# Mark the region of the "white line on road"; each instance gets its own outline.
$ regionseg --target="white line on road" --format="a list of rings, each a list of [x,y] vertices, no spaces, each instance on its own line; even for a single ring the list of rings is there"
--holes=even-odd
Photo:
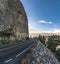
[[[27,48],[22,52],[15,56],[17,57],[24,53],[25,52],[30,48],[33,46],[31,44],[31,46]]]
[[[25,52],[30,48],[33,46],[31,44],[31,46],[27,48],[22,52],[15,56],[17,57],[24,53]],[[13,60],[12,58],[10,59],[5,61],[4,63],[7,63]]]
[[[14,59],[10,59],[6,61],[3,63],[7,63],[13,60]]]

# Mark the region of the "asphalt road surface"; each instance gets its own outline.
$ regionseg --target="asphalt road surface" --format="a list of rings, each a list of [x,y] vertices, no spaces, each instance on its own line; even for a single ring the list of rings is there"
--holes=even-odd
[[[27,50],[33,46],[34,42],[35,41],[31,39],[27,41],[26,41],[23,43],[19,43],[15,45],[12,45],[8,47],[2,48],[0,48],[0,64],[20,64],[21,62],[21,60]]]

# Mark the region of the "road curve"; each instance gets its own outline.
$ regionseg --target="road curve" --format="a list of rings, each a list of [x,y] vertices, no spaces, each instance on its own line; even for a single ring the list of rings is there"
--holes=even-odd
[[[25,52],[35,44],[35,40],[31,39],[29,40],[28,40],[21,44],[22,43],[19,43],[15,45],[3,48],[0,48],[0,64],[17,64],[15,63],[19,64],[22,57],[24,56]]]

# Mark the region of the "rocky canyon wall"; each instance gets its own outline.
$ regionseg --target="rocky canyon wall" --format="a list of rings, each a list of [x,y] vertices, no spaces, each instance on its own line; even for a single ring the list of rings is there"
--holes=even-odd
[[[7,38],[12,39],[12,40],[15,39],[19,40],[24,39],[27,37],[28,37],[28,22],[26,13],[22,4],[20,1],[21,0],[0,0],[0,39],[2,39],[2,37],[6,37],[7,40]],[[8,37],[8,36],[9,36],[10,37]]]

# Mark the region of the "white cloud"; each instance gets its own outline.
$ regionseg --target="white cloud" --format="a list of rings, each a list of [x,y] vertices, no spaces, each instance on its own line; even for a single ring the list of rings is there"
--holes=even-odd
[[[40,22],[39,23],[51,25],[53,26],[51,29],[45,30],[41,27],[39,27],[37,22],[35,24],[34,19],[32,22],[30,19],[29,24],[29,33],[59,33],[60,31],[60,29],[56,29],[57,25],[54,23],[50,21],[49,22],[44,20],[37,21]]]
[[[29,33],[34,32],[36,31],[33,29],[29,29]]]
[[[54,24],[52,22],[48,22],[44,20],[40,20],[39,23],[48,24]]]
[[[44,20],[41,20],[37,22],[44,24],[48,24],[54,26],[56,29],[57,25],[56,24],[50,21],[49,22]]]
[[[50,30],[39,30],[29,29],[29,33],[53,33],[60,34],[60,29],[53,28]]]
[[[40,20],[39,23],[45,23],[46,25],[47,22],[43,20]]]
[[[53,31],[49,30],[45,30],[41,29],[39,30],[29,29],[29,33],[51,33]]]
[[[60,33],[60,29],[56,29],[56,27],[53,31],[53,33]]]
[[[29,33],[40,33],[42,31],[31,29],[29,29]]]
[[[50,24],[54,24],[52,22],[48,22]]]

